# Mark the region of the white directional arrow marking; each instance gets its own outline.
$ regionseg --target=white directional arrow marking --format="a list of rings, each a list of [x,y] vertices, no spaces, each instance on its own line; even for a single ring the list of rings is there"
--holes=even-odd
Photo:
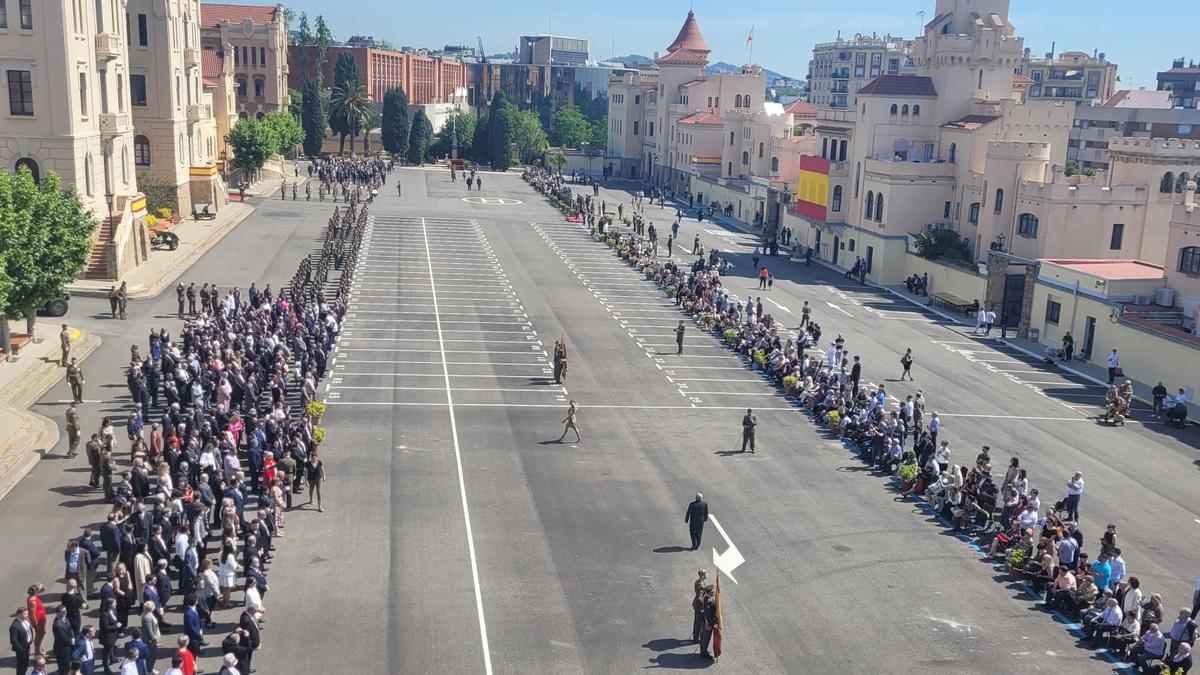
[[[849,317],[852,317],[852,315],[837,305],[831,302],[826,301],[826,304],[830,307],[844,314]]]
[[[777,307],[782,310],[790,313],[792,311],[785,306],[782,305],[770,298],[767,298],[769,302]]]
[[[713,550],[713,564],[722,572],[723,572],[736,584],[738,583],[732,574],[734,570],[745,562],[745,559],[737,548],[729,538],[727,534],[715,517],[710,514],[708,518],[728,545],[727,550],[719,555],[715,547]]]

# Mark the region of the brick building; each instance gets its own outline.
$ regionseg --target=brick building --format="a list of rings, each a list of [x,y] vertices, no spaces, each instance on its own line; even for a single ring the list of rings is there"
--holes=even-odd
[[[405,91],[411,104],[421,104],[451,102],[455,89],[466,86],[466,66],[459,61],[414,53],[362,47],[330,47],[322,70],[326,84],[332,87],[336,62],[342,53],[349,53],[355,60],[371,100],[381,102],[386,92],[393,87],[398,87]],[[289,87],[303,91],[304,80],[314,74],[317,57],[316,47],[311,45],[291,45],[289,49],[290,62],[295,66],[289,74]]]

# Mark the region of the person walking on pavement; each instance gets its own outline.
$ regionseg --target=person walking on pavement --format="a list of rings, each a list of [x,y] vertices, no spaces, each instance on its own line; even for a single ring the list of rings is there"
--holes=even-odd
[[[763,290],[767,288],[767,282],[769,273],[767,268],[765,266],[759,269],[759,284],[758,286],[759,290]]]
[[[577,407],[575,402],[572,398],[569,403],[568,411],[564,420],[564,430],[557,442],[562,442],[565,438],[568,431],[574,431],[576,436],[576,442],[580,442],[581,438],[576,425],[576,419]]]
[[[67,368],[67,379],[72,392],[73,403],[77,405],[83,403],[83,386],[85,382],[81,367],[77,364],[77,359],[73,358]]]
[[[703,568],[698,571],[698,577],[694,583],[694,595],[692,605],[694,614],[693,621],[693,625],[691,638],[692,642],[699,643],[703,625],[704,589],[706,585],[706,572]]]
[[[674,239],[674,235],[668,237],[666,244],[667,252],[667,258],[672,257],[672,252]]]
[[[565,336],[560,336],[560,340],[555,343],[554,354],[554,378],[556,384],[561,384],[566,375],[568,365],[567,354],[565,343]]]
[[[68,408],[65,414],[66,418],[66,429],[68,436],[68,451],[66,455],[67,458],[73,458],[77,456],[77,450],[80,440],[80,420],[76,404],[72,403]]]
[[[677,350],[677,355],[682,355],[683,353],[685,330],[685,325],[682,319],[674,330],[676,336]]]
[[[691,542],[691,550],[697,550],[701,543],[704,526],[708,519],[708,505],[703,499],[703,494],[698,492],[695,496],[694,500],[689,504],[685,512],[685,521],[689,526],[689,531]]]
[[[913,380],[911,373],[911,369],[914,359],[911,348],[907,348],[905,353],[900,360],[903,370],[900,379],[902,382],[906,377],[909,381]]]
[[[1079,506],[1085,483],[1082,477],[1082,472],[1077,471],[1067,482],[1066,487],[1067,493],[1064,502],[1064,508],[1067,512],[1070,520],[1074,522],[1079,522]]]
[[[801,311],[802,317],[798,328],[802,330],[805,328],[811,323],[811,308],[808,301],[804,301]]]
[[[754,267],[756,270],[759,268],[760,256],[760,250],[758,246],[756,246],[752,254],[752,260]]]
[[[1108,384],[1112,386],[1117,376],[1123,374],[1118,372],[1120,370],[1118,350],[1114,348],[1111,352],[1107,359],[1108,369]]]
[[[100,485],[101,465],[101,444],[99,434],[92,434],[91,438],[85,446],[85,451],[91,471],[89,479],[89,486],[94,489]]]
[[[697,234],[694,239],[693,246],[692,255],[699,255],[700,253],[701,247],[699,235]]]
[[[60,365],[64,368],[68,366],[68,360],[71,349],[71,332],[67,324],[63,323],[60,335],[60,344],[61,356]]]
[[[124,321],[127,317],[128,290],[126,282],[122,281],[117,293],[118,308],[120,319]]]
[[[751,452],[755,453],[755,428],[757,424],[756,418],[753,414],[751,409],[748,408],[742,422],[742,443],[741,452],[745,453],[748,444]]]
[[[117,316],[119,303],[115,284],[110,286],[110,288],[107,293],[107,297],[109,302],[111,318],[116,320]]]

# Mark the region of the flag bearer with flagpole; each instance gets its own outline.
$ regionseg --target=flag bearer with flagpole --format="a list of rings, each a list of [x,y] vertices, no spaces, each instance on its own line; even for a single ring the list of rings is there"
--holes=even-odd
[[[723,641],[723,624],[721,604],[720,575],[718,572],[715,587],[714,599],[713,643],[713,653],[714,662],[717,662],[722,653]]]

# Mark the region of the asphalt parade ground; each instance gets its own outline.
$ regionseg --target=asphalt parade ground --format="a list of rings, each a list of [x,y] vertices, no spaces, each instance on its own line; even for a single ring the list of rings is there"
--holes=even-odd
[[[684,354],[676,355],[673,329],[683,317],[668,297],[576,224],[567,223],[516,175],[484,174],[484,190],[468,192],[441,170],[397,169],[375,203],[343,332],[320,394],[328,404],[324,514],[299,502],[270,569],[269,619],[255,663],[259,673],[625,673],[647,668],[717,668],[743,672],[1114,672],[1106,656],[1079,647],[1071,627],[1035,607],[1027,593],[913,500],[904,500],[712,336],[687,321]],[[1200,564],[1196,434],[1146,422],[1143,410],[1123,429],[1096,423],[1103,388],[1040,365],[1040,360],[824,268],[764,257],[776,279],[771,291],[760,291],[750,257],[754,236],[711,223],[684,220],[678,241],[719,247],[735,265],[723,282],[740,301],[757,296],[783,324],[795,327],[806,299],[827,343],[840,333],[863,363],[864,381],[883,384],[897,401],[922,389],[930,411],[939,411],[954,463],[969,463],[986,443],[998,468],[1016,454],[1046,501],[1060,498],[1071,472],[1082,471],[1088,484],[1081,505],[1085,550],[1095,553],[1106,522],[1116,523],[1124,557],[1146,593],[1162,592],[1168,615],[1189,602]],[[0,533],[15,545],[0,553],[7,589],[20,589],[61,563],[61,542],[104,506],[72,492],[85,472],[44,462],[0,504]],[[203,260],[195,279],[228,287],[290,274],[334,205],[269,202]],[[746,561],[722,579],[725,653],[714,667],[690,640],[692,579],[733,546]],[[89,396],[116,397],[129,342],[143,342],[148,322],[100,322],[107,342],[89,367]],[[700,491],[713,514],[699,551],[690,552],[684,507]],[[740,418],[748,406],[758,414],[757,453],[739,454]],[[568,344],[569,370],[563,384],[554,384],[550,356],[560,335]],[[576,400],[582,442],[559,441],[568,400]],[[173,297],[130,306],[172,326]],[[67,387],[60,384],[38,406],[59,420]],[[912,347],[915,382],[899,382],[899,356]],[[646,214],[665,233],[674,213],[654,208]],[[19,521],[54,534],[30,542]],[[604,189],[610,209],[627,194]]]

